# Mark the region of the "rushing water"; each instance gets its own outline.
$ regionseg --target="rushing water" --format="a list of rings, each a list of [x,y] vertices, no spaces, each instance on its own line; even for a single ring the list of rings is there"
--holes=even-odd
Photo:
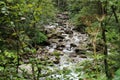
[[[56,65],[59,70],[61,70],[65,68],[67,68],[71,70],[72,71],[69,76],[71,77],[71,80],[80,80],[77,78],[78,74],[74,72],[73,67],[75,67],[76,63],[80,62],[87,59],[88,58],[80,58],[78,54],[76,57],[70,57],[70,55],[76,53],[75,50],[76,49],[83,49],[83,45],[85,49],[85,45],[86,47],[88,40],[87,42],[88,36],[86,34],[82,34],[79,32],[73,30],[74,26],[65,26],[67,25],[62,26],[58,26],[57,22],[56,25],[51,25],[45,26],[46,30],[56,31],[53,33],[60,34],[59,36],[63,37],[63,39],[59,38],[59,37],[52,39],[54,38],[51,38],[49,39],[50,43],[50,45],[45,47],[47,48],[45,49],[49,50],[47,51],[51,53],[57,50],[61,51],[63,54],[64,55],[60,56],[60,63]],[[56,75],[56,76],[61,78],[62,77],[63,77],[62,73],[61,75],[53,74],[55,75],[51,75],[51,76],[55,76]],[[54,70],[54,67],[50,67],[51,70]],[[74,61],[71,61],[71,59],[74,59]],[[63,79],[65,78],[61,79],[59,80],[65,80]],[[62,46],[59,46],[60,45]]]

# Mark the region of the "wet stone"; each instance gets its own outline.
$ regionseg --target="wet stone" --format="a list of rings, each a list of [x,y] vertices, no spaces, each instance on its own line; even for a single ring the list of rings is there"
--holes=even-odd
[[[63,42],[63,39],[59,39],[58,43],[59,42]]]
[[[69,57],[77,57],[77,54],[73,53],[70,53]]]
[[[81,55],[78,57],[83,58],[87,58],[87,56],[85,55]]]
[[[73,34],[73,31],[69,29],[67,29],[66,28],[65,33],[71,35],[69,34]]]
[[[73,43],[71,43],[70,46],[73,47],[77,47],[77,45]]]
[[[75,53],[78,54],[85,54],[85,50],[77,49],[75,49]]]

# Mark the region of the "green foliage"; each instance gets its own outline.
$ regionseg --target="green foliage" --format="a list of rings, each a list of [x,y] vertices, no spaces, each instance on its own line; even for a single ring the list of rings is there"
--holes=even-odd
[[[115,73],[115,75],[113,79],[114,80],[120,80],[120,69],[118,69]]]
[[[14,43],[15,39],[22,39],[19,41],[23,41],[24,42],[22,43],[27,45],[31,43],[29,43],[30,40],[27,39],[31,39],[34,41],[32,38],[33,37],[37,37],[40,39],[36,40],[35,38],[35,41],[39,42],[37,43],[41,42],[40,43],[46,40],[46,39],[45,35],[41,32],[40,33],[40,28],[41,28],[43,27],[39,27],[43,25],[43,23],[47,23],[51,20],[54,19],[55,11],[56,11],[51,1],[49,0],[34,0],[34,2],[30,0],[31,1],[25,1],[21,0],[17,2],[16,1],[8,0],[5,2],[6,1],[1,1],[0,4],[1,9],[0,13],[1,15],[0,26],[1,24],[0,30],[1,40],[3,40],[4,38],[5,42],[9,42],[7,40],[7,39],[11,39]],[[1,42],[1,44],[4,44],[4,42],[2,41]],[[37,31],[37,32],[34,31],[38,30]],[[27,40],[28,40],[29,41],[25,41]],[[27,44],[26,43],[27,42],[28,42]],[[13,44],[12,42],[11,44]],[[5,31],[7,32],[4,32]],[[34,32],[36,33],[33,33]],[[33,34],[30,34],[31,33]],[[35,36],[32,36],[33,35]]]
[[[119,25],[119,19],[120,21],[119,14],[120,10],[119,5],[120,4],[118,0],[110,0],[106,2],[106,0],[98,0],[94,1],[96,0],[91,1],[87,0],[81,1],[83,0],[79,0],[73,1],[75,0],[71,0],[67,1],[69,2],[68,8],[69,10],[67,11],[70,11],[70,15],[72,23],[76,26],[82,28],[82,26],[83,24],[87,26],[86,30],[90,35],[93,40],[93,44],[99,43],[97,42],[99,41],[103,44],[107,44],[108,46],[108,53],[111,53],[107,55],[110,56],[109,61],[108,61],[110,66],[110,70],[111,68],[113,71],[117,69],[115,68],[119,68],[119,61],[118,63],[119,57],[118,58],[119,54],[119,50],[120,46],[119,46],[120,41],[119,37],[120,35],[119,33],[120,29],[118,25]],[[101,34],[104,34],[101,31],[101,30],[99,23],[101,22],[103,23],[102,26],[106,31],[105,33],[107,38],[106,37],[107,41],[107,43],[103,43],[103,41],[101,39],[103,38]],[[99,56],[98,54],[103,53],[104,52],[96,52],[98,53],[95,57],[96,57],[96,61],[94,62],[99,62]],[[99,14],[101,13],[100,10],[100,6],[104,8],[103,11],[105,13]],[[95,35],[97,36],[95,42]],[[89,72],[91,73],[94,71]],[[113,6],[114,10],[112,8]],[[101,62],[102,60],[102,59],[100,60]],[[97,66],[96,64],[95,66]],[[94,80],[93,78],[92,80]],[[100,3],[102,4],[99,4]]]
[[[36,31],[35,35],[32,40],[34,40],[32,41],[38,44],[43,42],[47,40],[47,38],[43,33]]]
[[[55,50],[52,54],[55,56],[60,56],[60,52],[56,51]]]
[[[21,64],[20,57],[21,59],[20,55],[23,55],[21,54],[26,53],[26,55],[29,53],[36,53],[36,49],[32,47],[32,45],[33,43],[38,44],[40,44],[47,40],[47,39],[46,35],[40,30],[43,28],[42,26],[48,23],[54,19],[56,10],[51,0],[21,0],[17,1],[13,0],[3,0],[1,1],[0,2],[0,40],[0,55],[1,53],[0,58],[0,79],[4,79],[19,80],[24,80],[25,78],[25,76],[18,73],[18,66]],[[2,76],[4,77],[1,77]]]

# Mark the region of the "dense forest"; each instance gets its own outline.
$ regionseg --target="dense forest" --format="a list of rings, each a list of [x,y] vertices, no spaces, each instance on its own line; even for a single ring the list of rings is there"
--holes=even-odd
[[[120,80],[120,0],[0,0],[0,80]]]

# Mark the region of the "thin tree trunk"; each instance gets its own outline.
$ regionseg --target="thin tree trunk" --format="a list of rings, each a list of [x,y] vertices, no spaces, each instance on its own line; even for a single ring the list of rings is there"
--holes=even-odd
[[[104,56],[105,56],[104,60],[105,72],[108,79],[109,80],[111,79],[109,71],[108,62],[107,60],[108,56],[108,50],[106,42],[106,36],[105,31],[106,33],[105,25],[104,27],[102,22],[101,21],[102,34],[102,38],[104,42]]]
[[[119,21],[117,15],[115,11],[116,11],[116,9],[114,5],[112,5],[111,8],[115,18],[117,24],[118,22],[119,24]]]
[[[16,40],[17,46],[16,44],[17,56],[17,71],[16,72],[18,73],[20,62],[19,64],[20,60],[19,55],[19,50],[20,46],[19,43],[20,45],[19,34],[19,28],[17,29],[15,29],[16,34],[17,32],[16,38],[17,36],[17,42]]]

